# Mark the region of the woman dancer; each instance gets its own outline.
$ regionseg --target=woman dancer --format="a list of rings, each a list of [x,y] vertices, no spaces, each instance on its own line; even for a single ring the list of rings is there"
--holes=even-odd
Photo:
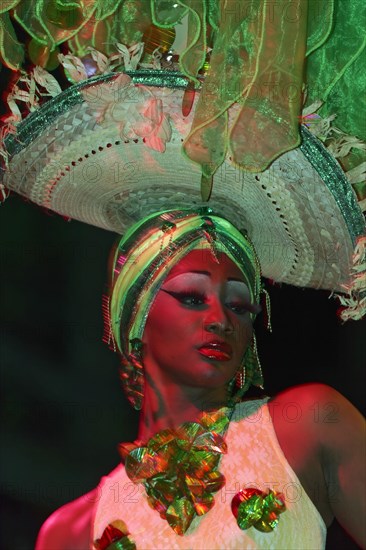
[[[245,228],[256,246],[264,276],[295,285],[327,289],[341,294],[343,318],[360,318],[365,305],[364,278],[365,225],[349,182],[359,185],[363,166],[360,161],[361,142],[352,136],[361,137],[359,110],[350,96],[348,81],[358,102],[359,66],[363,43],[358,2],[335,10],[332,2],[292,2],[278,2],[274,12],[270,4],[252,0],[241,10],[242,3],[182,2],[172,4],[128,2],[116,3],[115,9],[96,1],[78,7],[59,2],[46,7],[37,1],[37,17],[21,2],[9,4],[19,23],[49,50],[66,40],[72,55],[61,56],[69,79],[78,83],[62,94],[57,82],[39,67],[24,76],[9,96],[10,116],[4,130],[9,133],[2,154],[5,160],[5,186],[58,213],[122,233],[134,222],[164,208],[201,205],[203,199],[240,229]],[[10,18],[3,16],[6,40],[2,44],[2,57],[12,69],[20,64],[21,46],[14,42]],[[253,492],[247,502],[276,515],[286,506],[281,497],[275,497],[266,484],[261,493]],[[175,27],[177,31],[175,44],[169,39],[163,55],[155,50],[157,30]],[[239,482],[233,509],[245,527],[247,506],[237,501],[247,496]],[[134,370],[131,384],[138,381],[141,349],[128,349]],[[13,124],[22,117],[15,104],[18,99],[34,111],[15,131]],[[200,483],[196,483],[195,504],[200,514],[213,503],[209,497],[199,504]],[[305,52],[309,55],[306,65],[307,109],[301,114]],[[105,527],[101,521],[91,539],[101,546]],[[342,47],[349,27],[352,31],[352,52]],[[42,109],[34,110],[45,93],[55,97]],[[336,109],[342,133],[329,124]],[[36,55],[37,62],[46,66],[47,50],[44,57]],[[308,132],[320,136],[328,150]],[[341,159],[347,178],[333,156]],[[189,516],[189,504],[185,504],[183,517]],[[227,444],[231,429],[222,434]],[[179,36],[181,28],[186,28],[186,36]],[[335,54],[336,66],[328,62]],[[166,40],[158,34],[158,45]],[[132,528],[128,522],[121,533]],[[216,432],[208,421],[208,431]],[[313,113],[317,108],[323,119]],[[145,56],[140,41],[145,42]],[[183,141],[185,156],[180,153]]]
[[[259,262],[251,242],[225,220],[209,211],[196,212],[180,210],[154,214],[131,230],[116,250],[112,272],[109,328],[112,341],[121,353],[122,361],[121,377],[128,396],[135,407],[142,408],[138,442],[120,446],[124,463],[102,481],[96,490],[55,512],[46,523],[39,536],[37,549],[94,548],[324,548],[326,529],[335,515],[360,545],[365,544],[362,524],[363,476],[363,419],[350,403],[331,387],[315,384],[290,388],[272,400],[241,401],[241,397],[251,384],[262,384],[252,323],[259,310],[261,286]],[[337,418],[332,425],[316,422],[312,413],[314,402],[322,407],[331,401],[337,405]],[[288,422],[280,411],[295,401],[303,413],[298,423]]]

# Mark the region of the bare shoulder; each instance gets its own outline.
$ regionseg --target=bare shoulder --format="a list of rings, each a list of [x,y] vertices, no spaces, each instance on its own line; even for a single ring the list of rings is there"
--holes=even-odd
[[[287,389],[280,393],[270,401],[270,408],[272,405],[274,416],[277,410],[280,412],[283,420],[289,423],[294,422],[302,424],[302,427],[322,438],[324,444],[328,440],[331,445],[335,432],[342,432],[347,426],[352,425],[356,430],[363,426],[363,417],[355,407],[341,394],[336,390],[328,385],[317,383],[310,383],[297,386]],[[349,438],[349,433],[343,433],[345,438]]]
[[[57,510],[46,520],[41,529],[37,539],[35,550],[87,550],[90,546],[90,537],[94,506],[98,496],[98,488],[63,506]]]
[[[345,399],[339,392],[330,386],[320,383],[307,383],[287,388],[275,396],[274,401],[288,401],[292,399],[297,402],[305,404],[313,402],[315,399],[323,403],[332,400],[338,401],[338,399],[343,400]]]
[[[343,395],[333,388],[324,384],[313,383],[315,384],[304,384],[287,389],[269,401],[269,405],[272,416],[276,422],[277,426],[286,424],[288,429],[295,423],[297,430],[301,430],[309,436],[315,439],[324,448],[335,450],[341,448],[346,451],[351,440],[356,441],[363,432],[365,424],[361,414]]]

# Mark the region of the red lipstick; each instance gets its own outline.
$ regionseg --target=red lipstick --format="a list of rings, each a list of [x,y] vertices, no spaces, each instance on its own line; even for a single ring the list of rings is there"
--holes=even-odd
[[[216,341],[211,341],[201,346],[198,350],[199,353],[207,358],[219,361],[229,361],[232,356],[232,349],[230,345],[224,342]]]

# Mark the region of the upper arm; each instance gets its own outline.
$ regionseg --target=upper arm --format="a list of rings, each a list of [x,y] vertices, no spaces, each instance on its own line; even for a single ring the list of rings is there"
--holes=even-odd
[[[329,402],[334,403],[335,411],[333,422],[324,422],[319,427],[323,451],[322,456],[322,463],[328,491],[329,504],[338,521],[360,546],[366,547],[366,529],[365,525],[366,509],[365,487],[366,481],[365,422],[362,416],[348,400],[331,388],[325,388],[323,397]]]
[[[74,501],[63,506],[57,510],[46,520],[41,529],[36,542],[35,550],[89,550],[94,506],[98,495],[97,488]]]
[[[290,457],[290,463],[294,465],[297,472],[307,472],[305,478],[308,482],[308,487],[316,489],[314,494],[319,494],[321,501],[313,500],[327,524],[334,515],[341,525],[360,546],[365,547],[365,519],[366,515],[365,498],[365,425],[363,417],[348,400],[331,387],[317,383],[297,386],[284,391],[276,399],[275,404],[280,405],[296,404],[299,413],[299,422],[276,423],[276,432],[281,443],[281,429],[285,435],[282,434],[286,457]]]

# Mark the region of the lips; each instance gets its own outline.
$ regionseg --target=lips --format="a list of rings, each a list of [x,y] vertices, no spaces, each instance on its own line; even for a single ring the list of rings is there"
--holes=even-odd
[[[202,355],[210,359],[221,361],[229,361],[232,357],[232,349],[230,345],[224,342],[212,341],[213,342],[206,343],[197,350]]]

